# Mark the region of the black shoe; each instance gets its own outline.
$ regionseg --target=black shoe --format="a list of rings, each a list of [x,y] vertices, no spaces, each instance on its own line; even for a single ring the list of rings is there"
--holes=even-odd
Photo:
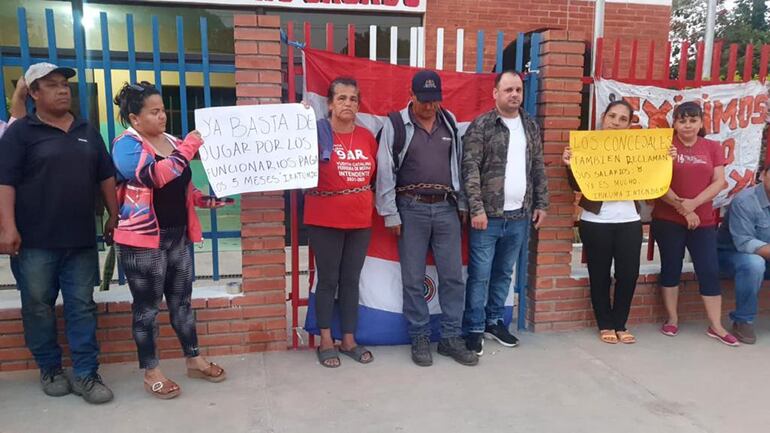
[[[412,339],[411,353],[413,362],[419,366],[426,367],[432,365],[432,357],[430,349],[430,342],[428,336],[419,336]]]
[[[66,395],[71,393],[71,385],[63,370],[60,367],[41,372],[40,379],[41,386],[45,394],[50,396],[57,397]]]
[[[461,364],[469,366],[474,366],[478,364],[479,360],[477,355],[466,347],[466,342],[460,337],[450,337],[446,338],[442,338],[438,345],[438,353],[442,355],[451,357],[456,361]]]
[[[466,348],[474,353],[478,356],[483,356],[483,333],[469,333],[465,338]]]
[[[518,346],[518,339],[508,331],[508,328],[504,325],[502,320],[499,320],[496,324],[492,325],[487,325],[485,329],[484,336],[487,338],[494,339],[502,345],[506,347],[514,347]]]
[[[110,402],[113,398],[113,393],[103,382],[101,377],[96,373],[94,373],[89,376],[82,378],[76,378],[72,385],[72,390],[74,394],[82,396],[85,401],[92,404],[100,404]]]
[[[741,342],[745,344],[756,344],[756,336],[753,324],[747,323],[742,323],[734,322],[732,330],[733,335]]]

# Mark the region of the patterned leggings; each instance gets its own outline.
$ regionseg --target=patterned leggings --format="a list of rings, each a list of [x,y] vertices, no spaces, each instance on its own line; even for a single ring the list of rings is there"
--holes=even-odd
[[[156,341],[158,334],[157,317],[162,299],[165,294],[172,327],[176,333],[186,357],[194,357],[199,355],[194,313],[191,306],[192,282],[193,277],[192,260],[185,226],[160,230],[160,248],[141,248],[122,245],[118,245],[119,261],[125,272],[133,299],[132,309],[133,317],[132,330],[138,353],[140,368],[149,370],[158,366],[159,359]]]

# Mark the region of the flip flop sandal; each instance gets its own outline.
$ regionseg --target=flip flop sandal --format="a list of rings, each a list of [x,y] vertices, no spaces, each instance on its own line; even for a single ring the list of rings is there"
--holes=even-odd
[[[350,357],[360,363],[364,364],[368,364],[374,360],[373,354],[365,346],[358,345],[347,351],[340,349],[340,353]],[[368,352],[369,356],[368,360],[365,360],[364,357]]]
[[[619,331],[616,333],[620,342],[624,344],[632,344],[636,343],[636,339],[634,335],[627,331]]]
[[[605,343],[612,344],[617,344],[618,342],[618,336],[614,331],[610,330],[601,330],[599,336],[601,341]]]
[[[151,384],[144,382],[144,387],[146,391],[155,397],[161,399],[165,400],[174,398],[180,395],[181,391],[180,387],[174,382],[168,379],[156,382]]]
[[[338,368],[341,364],[339,357],[338,349],[336,347],[328,349],[321,351],[319,346],[316,350],[318,360],[321,365],[327,368]],[[327,364],[327,361],[334,360],[338,360],[336,365],[331,364]]]
[[[226,380],[226,374],[224,370],[219,366],[213,362],[210,362],[208,366],[203,370],[196,369],[192,369],[188,368],[187,373],[188,377],[202,379],[210,382],[217,383]]]

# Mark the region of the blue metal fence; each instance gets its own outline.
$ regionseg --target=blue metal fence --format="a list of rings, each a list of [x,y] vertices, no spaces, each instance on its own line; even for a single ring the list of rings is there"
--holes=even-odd
[[[89,90],[86,79],[86,69],[100,70],[104,72],[106,120],[108,135],[105,140],[110,144],[115,137],[115,119],[112,101],[112,71],[128,71],[130,82],[137,82],[137,71],[154,71],[156,88],[161,89],[161,71],[178,72],[182,130],[183,135],[188,132],[187,110],[188,106],[186,72],[202,73],[203,79],[204,106],[209,107],[211,103],[210,73],[235,73],[234,62],[224,62],[210,63],[208,48],[208,26],[206,17],[200,17],[201,59],[191,60],[186,57],[184,41],[184,22],[181,16],[176,16],[177,52],[176,61],[162,61],[160,47],[160,31],[157,16],[152,16],[152,61],[137,61],[134,34],[134,18],[132,14],[126,14],[127,52],[110,51],[107,12],[100,12],[100,27],[102,48],[100,54],[87,51],[81,11],[73,9],[73,23],[74,55],[65,55],[57,50],[53,9],[44,10],[47,33],[47,56],[32,55],[29,40],[26,9],[20,6],[17,10],[20,44],[17,54],[3,53],[9,47],[0,47],[0,100],[6,101],[4,66],[27,68],[31,64],[45,61],[77,70],[80,115],[85,118],[89,118]],[[210,209],[211,230],[203,233],[204,238],[212,242],[212,279],[220,280],[219,253],[219,239],[240,238],[240,231],[217,231],[217,209]],[[6,106],[3,102],[0,106],[0,118],[8,118]],[[125,277],[119,268],[119,284],[125,284]],[[118,60],[113,57],[124,58],[128,60]]]

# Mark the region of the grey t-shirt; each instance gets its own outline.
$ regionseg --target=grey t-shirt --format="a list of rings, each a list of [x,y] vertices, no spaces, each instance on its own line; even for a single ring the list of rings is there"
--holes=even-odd
[[[441,117],[437,116],[431,131],[426,130],[416,121],[410,107],[409,113],[411,120],[415,127],[415,131],[397,176],[397,187],[413,184],[426,183],[444,185],[451,188],[452,184],[451,170],[450,166],[452,147],[452,135],[448,126],[441,121]],[[438,194],[443,192],[438,190],[430,189],[415,189],[414,192],[424,194]]]

